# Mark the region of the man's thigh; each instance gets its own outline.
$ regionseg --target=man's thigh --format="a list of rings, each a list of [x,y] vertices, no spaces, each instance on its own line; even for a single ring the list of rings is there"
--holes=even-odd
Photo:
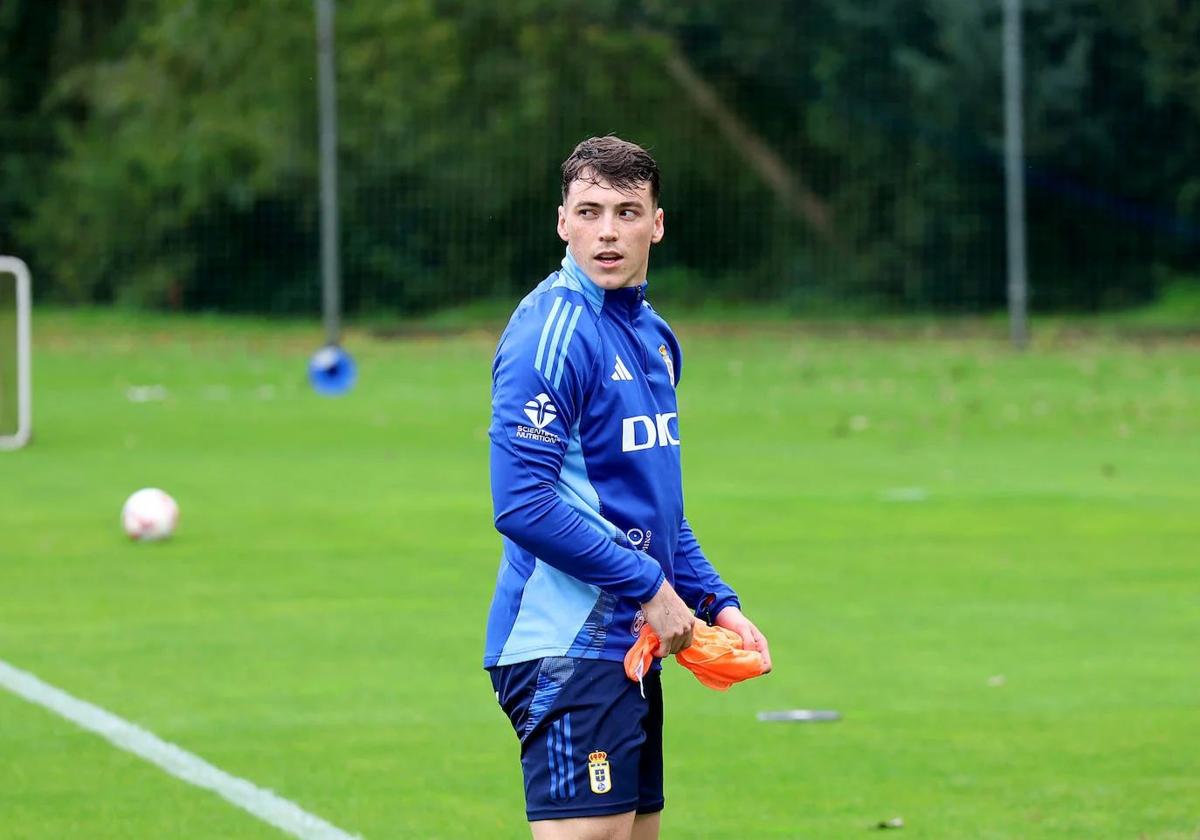
[[[530,823],[534,840],[658,840],[659,836],[661,812],[638,814],[630,813],[610,816],[538,821]]]
[[[530,822],[530,826],[534,840],[631,840],[635,819],[635,813],[631,811],[623,814],[563,819],[542,820]]]
[[[593,817],[623,817],[634,812],[651,813],[662,808],[661,747],[661,684],[657,671],[646,680],[646,698],[642,697],[637,684],[627,680],[622,663],[597,660],[550,658],[491,669],[493,687],[520,740],[527,816],[531,823]]]

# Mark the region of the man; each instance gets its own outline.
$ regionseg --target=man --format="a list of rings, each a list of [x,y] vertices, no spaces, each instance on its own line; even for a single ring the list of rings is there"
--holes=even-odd
[[[503,552],[488,624],[485,659],[497,697],[520,739],[528,818],[535,839],[657,838],[662,804],[662,689],[657,667],[639,687],[625,676],[622,659],[647,621],[660,638],[659,658],[690,645],[694,615],[739,633],[747,648],[760,651],[769,669],[768,641],[740,611],[738,598],[705,557],[684,515],[680,471],[680,434],[675,393],[682,371],[681,351],[669,326],[644,300],[649,251],[664,235],[657,163],[638,146],[611,136],[584,140],[564,163],[557,231],[568,247],[560,269],[541,282],[518,306],[499,342],[493,366],[491,478],[496,528],[504,535]]]

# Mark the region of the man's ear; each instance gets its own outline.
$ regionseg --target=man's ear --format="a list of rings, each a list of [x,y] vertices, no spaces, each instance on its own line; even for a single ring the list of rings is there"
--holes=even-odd
[[[557,210],[557,231],[560,238],[565,242],[569,242],[568,234],[566,226],[566,219],[565,208],[560,205]]]
[[[651,242],[656,243],[661,241],[665,233],[664,222],[664,211],[660,208],[656,208],[654,219],[654,231]]]

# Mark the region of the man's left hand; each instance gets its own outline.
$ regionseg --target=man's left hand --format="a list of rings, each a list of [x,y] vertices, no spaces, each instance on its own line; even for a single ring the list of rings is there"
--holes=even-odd
[[[760,652],[763,658],[763,673],[770,673],[772,666],[767,639],[750,620],[745,617],[737,606],[727,606],[722,609],[715,619],[715,624],[737,633],[742,639],[744,649]]]

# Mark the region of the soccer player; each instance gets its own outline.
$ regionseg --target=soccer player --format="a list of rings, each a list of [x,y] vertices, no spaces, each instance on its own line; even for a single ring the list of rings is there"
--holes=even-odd
[[[626,678],[622,659],[647,621],[662,641],[656,656],[668,656],[690,646],[694,615],[734,631],[771,666],[766,638],[740,611],[739,599],[706,558],[684,514],[680,467],[681,430],[675,394],[683,369],[680,348],[672,331],[645,299],[649,250],[665,235],[658,166],[649,152],[610,135],[582,141],[563,164],[557,231],[567,247],[561,266],[521,300],[501,338],[494,358],[490,444],[495,525],[503,536],[503,551],[488,623],[484,666],[520,741],[527,814],[535,840],[609,838],[657,839],[663,805],[662,690],[657,666],[640,686]]]

